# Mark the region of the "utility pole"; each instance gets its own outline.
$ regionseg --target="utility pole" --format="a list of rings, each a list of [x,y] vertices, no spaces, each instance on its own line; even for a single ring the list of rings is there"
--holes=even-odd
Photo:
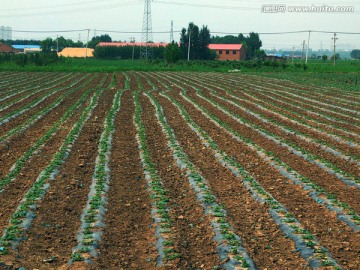
[[[85,55],[85,59],[87,59],[88,45],[89,41],[90,29],[87,29],[88,33],[87,35],[86,50]]]
[[[59,51],[59,47],[58,38],[58,34],[57,36],[57,54]]]
[[[294,63],[294,51],[295,47],[293,47],[292,52],[292,66]]]
[[[308,57],[309,49],[310,35],[311,31],[309,31],[308,36],[308,40],[306,54],[306,60],[305,62],[307,65],[308,61]]]
[[[336,64],[336,40],[338,40],[338,38],[336,38],[337,34],[335,33],[334,32],[334,37],[331,39],[334,41],[333,48],[333,59],[334,57],[333,66],[337,65]]]
[[[135,37],[130,37],[130,42],[133,43],[132,58],[133,61],[134,59],[134,51],[135,43],[134,45],[135,41]]]
[[[190,53],[191,39],[191,29],[189,28],[188,32],[189,36],[188,49],[188,62],[190,59]]]
[[[302,50],[301,63],[303,61],[304,53],[305,44],[305,40],[303,40],[302,46]]]

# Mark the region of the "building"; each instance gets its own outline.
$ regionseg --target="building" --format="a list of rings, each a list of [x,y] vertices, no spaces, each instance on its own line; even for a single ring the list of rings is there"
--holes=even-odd
[[[208,47],[210,50],[214,50],[216,52],[218,61],[219,60],[245,60],[246,58],[246,53],[245,49],[242,44],[209,44]]]
[[[141,47],[141,46],[145,47],[146,45],[146,43],[138,42],[105,42],[101,42],[96,46],[102,46],[100,47],[107,46],[121,47],[130,46],[134,46]],[[148,43],[147,42],[147,46],[152,47],[166,47],[167,45],[167,43]]]
[[[0,40],[12,40],[12,29],[11,27],[7,27],[1,26],[0,29]]]
[[[94,57],[94,49],[86,48],[78,48],[66,47],[68,48],[64,48],[60,53],[59,51],[58,56],[68,57],[79,58],[90,58]]]
[[[12,47],[20,52],[25,53],[32,53],[41,52],[41,48],[40,45],[12,45]]]
[[[6,44],[0,42],[0,53],[19,53],[19,51],[12,47]]]

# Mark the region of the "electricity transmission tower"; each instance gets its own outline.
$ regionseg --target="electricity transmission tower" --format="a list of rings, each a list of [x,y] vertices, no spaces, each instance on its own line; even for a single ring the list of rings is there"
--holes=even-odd
[[[334,32],[334,37],[332,38],[333,42],[333,66],[337,65],[336,64],[336,40],[338,40],[337,36],[336,38],[337,34],[335,33]]]
[[[153,57],[152,47],[149,43],[153,42],[152,34],[152,30],[151,9],[151,0],[143,0],[145,1],[144,8],[143,25],[142,32],[142,44],[140,50],[140,58],[148,59]]]
[[[173,21],[171,21],[171,25],[170,38],[170,42],[171,44],[174,40],[173,29]]]

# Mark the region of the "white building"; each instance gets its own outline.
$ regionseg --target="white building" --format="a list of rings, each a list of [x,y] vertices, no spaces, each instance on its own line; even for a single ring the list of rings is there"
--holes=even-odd
[[[5,40],[11,40],[12,38],[12,29],[11,27],[7,27],[1,26],[0,29],[0,39]]]

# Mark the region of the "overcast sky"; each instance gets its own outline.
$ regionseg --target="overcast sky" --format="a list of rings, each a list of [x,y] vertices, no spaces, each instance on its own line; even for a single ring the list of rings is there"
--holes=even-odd
[[[279,48],[288,49],[301,49],[303,40],[308,40],[308,33],[273,35],[264,35],[268,33],[307,30],[315,30],[328,31],[332,33],[311,33],[310,48],[317,49],[331,49],[333,32],[343,32],[360,33],[360,0],[337,1],[333,0],[288,0],[284,1],[273,0],[155,0],[151,3],[152,13],[153,40],[157,42],[168,42],[170,38],[170,33],[159,34],[155,32],[169,32],[172,19],[174,23],[174,40],[179,40],[179,31],[193,21],[197,26],[207,25],[211,32],[232,33],[241,33],[246,34],[252,31],[265,34],[259,34],[265,49]],[[135,37],[136,41],[141,41],[141,34],[142,26],[144,7],[144,1],[140,0],[81,0],[77,1],[71,0],[50,1],[46,0],[11,0],[0,6],[0,26],[9,26],[13,28],[13,39],[33,38],[38,39],[49,37],[55,38],[59,35],[76,40],[86,41],[87,31],[78,31],[66,33],[27,33],[15,31],[33,31],[72,30],[91,29],[90,36],[104,34],[102,30],[133,33],[108,33],[115,40],[130,40],[130,37]],[[313,6],[325,5],[334,7],[343,6],[354,6],[354,12],[331,13],[325,12],[313,12],[309,13],[301,12],[289,12],[289,6]],[[338,48],[349,49],[360,48],[360,34],[339,34],[337,42]],[[285,12],[273,13],[261,12],[266,4],[285,4],[287,6]]]

